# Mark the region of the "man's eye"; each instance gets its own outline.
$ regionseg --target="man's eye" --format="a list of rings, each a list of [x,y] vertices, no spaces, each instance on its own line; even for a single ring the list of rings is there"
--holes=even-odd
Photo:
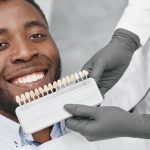
[[[39,33],[35,34],[33,34],[30,38],[30,40],[35,41],[40,41],[44,39],[47,35]]]
[[[6,49],[9,45],[9,44],[5,42],[1,42],[0,45],[0,51]]]

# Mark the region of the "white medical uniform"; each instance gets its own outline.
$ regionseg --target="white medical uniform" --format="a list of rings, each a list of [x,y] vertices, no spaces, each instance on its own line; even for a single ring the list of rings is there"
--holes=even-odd
[[[117,106],[122,108],[126,110],[129,110],[133,108],[144,96],[148,90],[150,86],[148,82],[149,76],[148,69],[145,67],[148,67],[146,63],[149,63],[149,57],[145,55],[149,55],[149,51],[145,50],[147,52],[142,52],[136,51],[132,60],[132,65],[130,65],[130,67],[122,77],[120,81],[106,94],[106,99],[103,104],[103,106],[109,105],[113,106]],[[150,35],[150,0],[129,0],[128,5],[124,12],[124,13],[121,18],[116,27],[116,29],[118,28],[122,28],[130,31],[138,35],[140,39],[142,46],[147,42]],[[122,93],[120,94],[118,96],[118,93]]]
[[[122,28],[132,32],[139,36],[141,43],[142,46],[145,46],[135,52],[132,60],[130,65],[125,73],[116,85],[106,94],[106,98],[102,106],[117,106],[122,108],[126,110],[129,110],[136,106],[135,113],[145,113],[150,114],[150,99],[149,101],[150,86],[150,38],[149,40],[150,34],[150,0],[129,0],[129,4],[125,10],[123,15],[117,25],[116,29],[118,28]],[[121,149],[127,148],[125,149],[130,149],[132,146],[132,149],[145,149],[149,150],[150,148],[150,140],[140,140],[136,143],[129,138],[119,138],[117,139],[113,139],[108,141],[109,145],[115,149],[115,147],[119,150],[119,145]],[[99,142],[98,141],[98,146],[99,150],[103,143]],[[139,147],[143,145],[143,148]],[[121,140],[120,142],[119,144],[119,140]],[[134,147],[134,146],[134,145],[138,147]],[[144,44],[147,43],[146,45]]]
[[[121,18],[116,28],[121,28],[126,29],[138,35],[141,41],[141,44],[144,45],[150,35],[150,0],[129,0],[128,5],[124,12],[124,13]]]

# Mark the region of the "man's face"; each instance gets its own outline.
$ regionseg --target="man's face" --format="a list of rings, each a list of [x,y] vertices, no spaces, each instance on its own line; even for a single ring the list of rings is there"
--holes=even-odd
[[[16,106],[15,97],[16,96],[31,90],[49,83],[54,81],[57,77],[56,76],[57,70],[59,73],[59,54],[57,49],[49,33],[45,22],[40,13],[30,4],[22,0],[12,0],[14,1],[2,2],[0,4],[0,101],[2,106],[5,111],[10,111],[12,114]]]

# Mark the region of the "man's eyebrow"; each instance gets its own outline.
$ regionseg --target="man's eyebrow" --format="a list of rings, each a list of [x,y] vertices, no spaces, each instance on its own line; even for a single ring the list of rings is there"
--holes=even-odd
[[[47,26],[43,23],[39,21],[35,20],[31,20],[33,21],[26,22],[24,26],[26,28],[30,28],[35,26],[39,27],[43,27],[43,28],[47,29]]]
[[[8,30],[5,28],[0,28],[0,35],[3,34],[8,33]]]

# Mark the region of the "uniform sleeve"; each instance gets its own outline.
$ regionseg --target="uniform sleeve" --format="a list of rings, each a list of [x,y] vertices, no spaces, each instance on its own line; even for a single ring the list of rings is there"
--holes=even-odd
[[[125,10],[120,20],[117,25],[116,29],[121,28],[125,29],[134,33],[139,36],[140,40],[142,45],[144,45],[150,35],[150,0],[129,0],[128,5]]]

